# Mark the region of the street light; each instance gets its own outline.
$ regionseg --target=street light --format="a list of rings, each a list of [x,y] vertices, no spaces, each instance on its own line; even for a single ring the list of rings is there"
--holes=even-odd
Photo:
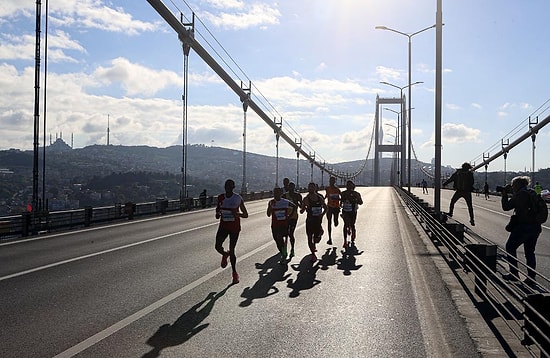
[[[380,83],[396,88],[400,90],[401,106],[401,111],[398,113],[408,113],[408,116],[403,115],[401,121],[402,119],[402,127],[401,131],[402,137],[402,142],[405,142],[406,130],[407,126],[405,121],[406,117],[409,121],[408,130],[409,132],[407,148],[408,146],[408,167],[410,168],[411,164],[410,160],[411,156],[411,125],[410,118],[412,107],[411,109],[410,93],[410,89],[413,85],[425,83],[422,81],[417,81],[411,84],[409,78],[409,84],[401,87],[391,83],[385,81],[381,81]],[[409,112],[403,106],[403,90],[409,87]],[[402,152],[401,173],[402,173],[401,180],[405,172],[405,163],[404,159],[406,158],[404,145],[402,145]],[[408,170],[408,174],[409,190],[410,192],[410,170]],[[403,187],[402,182],[400,187]]]
[[[408,175],[408,189],[410,193],[411,165],[411,103],[411,88],[412,84],[411,79],[411,38],[416,35],[423,32],[436,27],[436,24],[431,26],[410,34],[405,33],[385,26],[376,26],[375,29],[386,30],[391,31],[404,36],[408,37],[408,94],[408,101],[409,105],[408,118],[408,169],[407,167]]]
[[[399,161],[399,152],[392,151],[392,160],[393,158],[392,165],[392,185],[398,185],[402,187],[400,180],[400,176]],[[395,129],[395,135],[394,135],[390,133],[385,133],[388,135],[394,138],[394,142],[392,143],[396,146],[399,145],[399,135],[398,128],[400,127],[389,123],[384,123],[384,125],[391,127]],[[393,173],[397,174],[397,179],[395,182],[393,179]]]

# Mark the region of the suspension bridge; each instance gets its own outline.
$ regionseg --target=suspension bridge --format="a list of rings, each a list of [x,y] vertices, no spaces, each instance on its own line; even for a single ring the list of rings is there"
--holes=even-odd
[[[246,112],[251,108],[272,130],[298,153],[324,173],[343,179],[353,179],[366,169],[367,158],[373,153],[374,186],[358,188],[366,204],[358,211],[358,239],[355,248],[342,247],[338,233],[334,245],[322,242],[318,245],[320,260],[312,263],[304,240],[297,240],[297,256],[285,264],[280,264],[265,214],[266,198],[246,201],[250,216],[244,221],[238,247],[239,285],[229,284],[228,271],[221,268],[213,244],[217,226],[210,208],[182,212],[148,204],[149,211],[112,214],[111,208],[90,208],[68,213],[58,213],[60,220],[75,220],[70,231],[32,233],[0,242],[0,289],[5,304],[0,306],[1,339],[0,356],[48,356],[55,357],[92,356],[148,357],[169,356],[209,357],[220,354],[249,357],[303,355],[332,356],[487,357],[548,355],[550,265],[549,228],[544,225],[540,239],[537,283],[505,283],[501,277],[507,268],[507,258],[502,248],[506,235],[503,229],[509,217],[498,210],[499,201],[474,198],[478,224],[474,230],[461,223],[467,220],[467,212],[457,207],[453,220],[442,217],[436,201],[404,185],[411,185],[410,168],[405,166],[406,148],[413,144],[404,140],[406,98],[377,98],[374,125],[365,163],[352,173],[337,172],[310,147],[263,108],[253,92],[252,81],[237,83],[195,39],[194,16],[187,23],[173,15],[160,1],[147,0],[176,32],[183,45],[184,59],[194,50],[236,94],[243,106],[243,184],[246,180]],[[509,141],[502,140],[499,153],[485,153],[474,169],[484,168],[528,139],[535,145],[536,135],[548,122],[547,108],[540,108],[541,119],[529,120],[529,128]],[[384,144],[381,108],[385,105],[399,105],[402,113],[393,144]],[[395,159],[393,188],[383,184],[378,173],[383,153],[390,153]],[[303,220],[297,228],[296,237],[306,237]],[[183,100],[186,107],[188,77],[186,70]],[[183,145],[182,173],[185,177],[186,152]],[[450,199],[449,191],[440,194],[445,205]],[[28,224],[23,218],[12,226]],[[184,107],[184,138],[187,117]],[[421,169],[426,176],[432,172]]]

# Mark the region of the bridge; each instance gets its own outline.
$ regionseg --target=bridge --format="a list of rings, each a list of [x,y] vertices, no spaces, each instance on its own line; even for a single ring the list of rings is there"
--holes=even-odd
[[[508,234],[503,229],[509,217],[499,210],[499,199],[474,198],[477,227],[466,227],[467,213],[459,201],[453,220],[444,217],[438,205],[447,206],[451,192],[440,189],[437,174],[435,191],[428,195],[411,186],[410,173],[405,180],[406,145],[405,134],[397,135],[392,146],[380,141],[379,104],[406,105],[406,97],[395,98],[378,98],[374,135],[374,187],[360,187],[365,203],[359,211],[357,244],[355,248],[342,249],[339,233],[335,234],[335,245],[319,244],[319,261],[312,263],[306,247],[303,217],[297,229],[297,256],[281,266],[265,214],[266,198],[246,197],[250,217],[245,220],[237,249],[240,284],[229,284],[229,271],[219,267],[219,256],[212,248],[217,224],[211,208],[204,208],[183,192],[180,200],[130,205],[126,207],[90,208],[61,213],[49,213],[46,220],[33,214],[23,214],[17,219],[2,217],[0,251],[0,285],[4,305],[0,306],[2,330],[1,356],[116,356],[141,357],[174,356],[209,357],[223,353],[230,356],[399,356],[414,357],[531,356],[548,355],[550,267],[549,227],[544,225],[537,249],[537,283],[514,283],[501,280],[508,267],[502,248]],[[252,83],[236,83],[194,38],[194,25],[177,19],[159,1],[149,1],[179,35],[186,57],[191,49],[207,62],[238,96],[243,105],[245,135],[247,108],[253,109],[290,147],[324,173],[344,179],[354,179],[366,168],[366,164],[351,173],[338,172],[284,128],[281,121],[272,118],[252,99]],[[511,151],[517,143],[531,139],[550,121],[549,117],[530,123],[529,129],[510,144],[506,142],[498,154],[483,153],[483,161],[474,165],[477,170]],[[382,186],[379,175],[379,160],[384,152],[396,153],[394,186]],[[246,158],[243,154],[243,195],[246,195]],[[403,132],[406,119],[404,115],[399,126]],[[185,178],[185,151],[182,169]]]

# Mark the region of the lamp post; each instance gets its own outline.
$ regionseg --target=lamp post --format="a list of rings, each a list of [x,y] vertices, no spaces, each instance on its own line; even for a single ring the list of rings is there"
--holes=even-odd
[[[407,116],[403,115],[401,119],[402,123],[401,124],[402,128],[401,132],[402,136],[402,142],[405,142],[405,138],[407,125],[406,126],[405,118],[409,119],[408,120],[408,145],[407,143],[408,151],[408,169],[411,165],[410,157],[411,159],[411,123],[410,119],[412,108],[411,107],[410,94],[410,90],[413,85],[425,83],[422,81],[417,81],[413,83],[410,82],[410,76],[409,78],[409,84],[405,86],[401,87],[391,83],[385,81],[381,81],[380,83],[396,88],[400,90],[401,105],[401,109],[400,113],[408,114]],[[403,90],[409,87],[409,107],[408,112],[403,106]],[[401,181],[405,171],[405,149],[402,143]],[[410,190],[410,169],[407,170],[408,175],[407,179],[409,192]],[[403,187],[401,182],[401,187]]]
[[[400,145],[399,140],[399,118],[400,112],[395,111],[388,108],[383,108],[385,109],[393,112],[398,114],[398,122],[397,120],[398,125],[396,126],[392,124],[388,123],[383,124],[391,127],[395,129],[395,136],[389,134],[394,137],[394,144],[396,145]],[[400,173],[401,175],[399,160],[399,152],[393,152],[394,163],[393,167],[395,167],[395,171],[397,175],[397,185],[401,186],[402,188],[402,184],[400,180]]]
[[[418,34],[428,30],[437,26],[435,24],[431,26],[415,32],[410,34],[405,33],[385,26],[376,26],[375,29],[388,30],[404,36],[408,37],[408,84],[408,102],[409,106],[408,117],[408,166],[407,170],[408,174],[408,189],[410,193],[411,165],[411,85],[412,87],[411,78],[411,41],[412,37]]]

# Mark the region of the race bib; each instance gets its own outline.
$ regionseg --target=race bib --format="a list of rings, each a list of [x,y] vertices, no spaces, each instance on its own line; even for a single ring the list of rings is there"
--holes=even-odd
[[[329,199],[332,200],[336,201],[339,200],[339,194],[335,193],[337,194],[331,194],[329,195]]]
[[[352,212],[353,210],[353,204],[352,204],[348,202],[347,202],[343,204],[343,211],[346,212]]]
[[[286,209],[284,210],[276,210],[274,213],[277,221],[283,221],[287,219],[286,210]]]
[[[231,222],[235,221],[235,217],[232,210],[226,210],[222,209],[221,212],[222,216],[221,214],[222,221],[227,222]]]
[[[322,214],[322,207],[313,207],[312,206],[311,211],[312,216],[321,216]]]

